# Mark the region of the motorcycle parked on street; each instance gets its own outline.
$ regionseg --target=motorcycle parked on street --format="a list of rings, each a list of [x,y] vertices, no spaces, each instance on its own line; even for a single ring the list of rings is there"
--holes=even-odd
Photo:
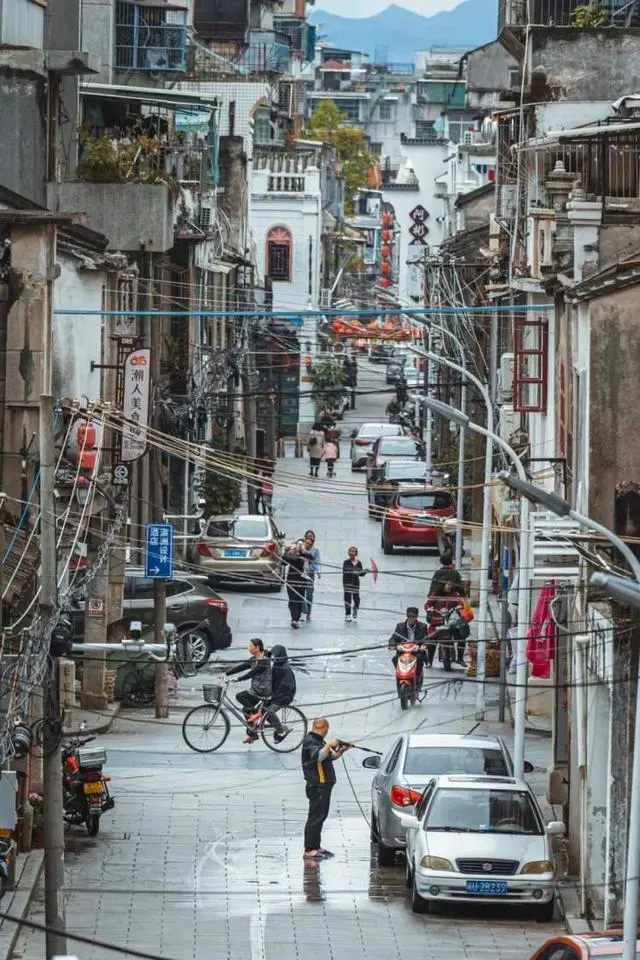
[[[104,775],[103,767],[106,762],[106,752],[102,749],[84,749],[84,747],[96,737],[90,737],[83,740],[75,737],[62,747],[63,791],[64,821],[72,825],[85,825],[89,836],[95,836],[99,833],[100,818],[103,812],[114,808],[115,802],[109,793],[108,784],[110,778]]]

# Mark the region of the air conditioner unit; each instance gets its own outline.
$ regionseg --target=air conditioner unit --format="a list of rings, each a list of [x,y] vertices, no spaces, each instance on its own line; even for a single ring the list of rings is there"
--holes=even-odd
[[[515,413],[512,404],[504,404],[499,410],[498,434],[504,441],[508,442],[519,429],[519,414]]]
[[[533,278],[539,278],[553,266],[553,246],[556,228],[555,216],[553,211],[545,211],[543,216],[542,211],[536,211],[535,215],[531,216],[532,252],[531,274]]]
[[[500,360],[499,381],[498,385],[501,399],[503,403],[507,403],[511,402],[513,395],[514,357],[514,353],[504,353]]]

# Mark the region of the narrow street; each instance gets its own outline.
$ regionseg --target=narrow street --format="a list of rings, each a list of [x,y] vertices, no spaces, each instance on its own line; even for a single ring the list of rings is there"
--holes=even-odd
[[[95,840],[76,828],[67,834],[66,908],[69,931],[180,960],[344,960],[405,957],[426,960],[527,960],[536,947],[562,924],[540,925],[523,913],[464,908],[418,917],[410,912],[400,857],[394,868],[378,869],[371,855],[368,826],[371,773],[360,766],[364,754],[353,751],[339,765],[331,815],[324,838],[336,859],[315,865],[302,863],[302,833],[307,808],[298,753],[276,756],[260,742],[244,747],[242,729],[235,725],[223,749],[208,757],[191,752],[180,736],[183,711],[201,701],[201,676],[181,682],[180,699],[168,722],[154,720],[151,711],[128,712],[103,739],[117,808],[104,816]],[[234,642],[221,660],[243,657],[249,637],[261,636],[267,645],[283,641],[297,661],[298,702],[308,716],[327,714],[334,734],[385,750],[400,731],[415,729],[460,733],[475,729],[473,683],[452,690],[438,665],[427,672],[428,696],[421,705],[403,715],[396,697],[387,650],[357,650],[384,643],[409,602],[422,606],[429,579],[438,562],[435,554],[381,554],[379,524],[367,517],[363,475],[350,473],[348,436],[354,424],[381,419],[387,401],[382,368],[360,362],[359,390],[381,390],[362,399],[343,424],[343,451],[334,480],[307,478],[307,460],[290,458],[280,461],[275,500],[278,521],[291,541],[312,526],[326,567],[316,593],[313,619],[296,633],[290,629],[285,593],[222,591],[229,603]],[[341,564],[349,545],[357,545],[365,568],[373,556],[381,569],[377,584],[368,575],[363,582],[361,620],[346,625],[341,599]],[[43,955],[43,936],[23,931],[13,956],[37,960]],[[537,740],[527,750],[542,788],[548,744]],[[84,959],[113,957],[109,951],[69,941],[69,953]],[[30,918],[44,923],[44,904],[41,892],[33,903]]]

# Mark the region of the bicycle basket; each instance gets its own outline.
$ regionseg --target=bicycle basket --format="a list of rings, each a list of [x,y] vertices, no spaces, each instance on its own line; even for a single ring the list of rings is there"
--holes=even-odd
[[[221,702],[224,690],[223,685],[213,684],[203,684],[203,694],[205,702],[217,705]]]

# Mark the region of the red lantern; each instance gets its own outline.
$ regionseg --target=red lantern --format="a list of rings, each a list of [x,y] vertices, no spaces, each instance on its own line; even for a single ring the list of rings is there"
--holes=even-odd
[[[383,261],[381,264],[380,269],[381,269],[381,273],[385,276],[389,275],[391,271],[391,266],[387,261]]]
[[[392,236],[391,231],[386,229],[382,231],[381,237],[383,242],[386,243],[390,243],[392,239]]]
[[[384,277],[379,281],[379,285],[384,288],[387,288],[391,286],[391,281],[388,277]]]
[[[389,212],[385,211],[383,214],[382,219],[383,226],[386,228],[390,227],[392,223],[392,218]]]
[[[391,255],[391,249],[390,247],[385,245],[386,246],[382,246],[381,251],[381,256],[383,260],[389,260]]]

